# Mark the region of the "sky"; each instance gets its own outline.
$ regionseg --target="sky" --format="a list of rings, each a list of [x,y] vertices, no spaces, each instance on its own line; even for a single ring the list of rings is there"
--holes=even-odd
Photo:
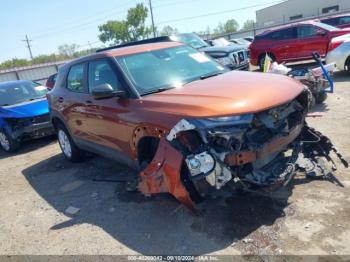
[[[124,20],[128,9],[139,3],[148,4],[148,0],[0,0],[0,62],[13,58],[29,58],[29,52],[24,41],[26,34],[31,41],[33,55],[56,53],[60,44],[78,44],[81,50],[91,47],[98,47],[103,45],[98,38],[98,26],[110,20]],[[242,26],[247,19],[255,19],[255,11],[274,4],[277,0],[215,0],[152,0],[154,18],[156,27],[161,29],[165,24],[175,27],[181,32],[189,32],[205,30],[209,26],[212,30],[220,22],[233,18]],[[146,23],[150,25],[151,21],[149,17]]]

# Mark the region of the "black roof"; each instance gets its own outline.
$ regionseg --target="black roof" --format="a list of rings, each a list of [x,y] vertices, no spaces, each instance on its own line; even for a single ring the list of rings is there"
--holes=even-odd
[[[155,43],[159,42],[163,42],[174,41],[168,36],[160,36],[162,37],[158,37],[146,39],[138,41],[128,43],[124,44],[107,47],[107,48],[99,49],[95,52],[101,52],[118,48],[120,48],[137,45],[144,44]]]

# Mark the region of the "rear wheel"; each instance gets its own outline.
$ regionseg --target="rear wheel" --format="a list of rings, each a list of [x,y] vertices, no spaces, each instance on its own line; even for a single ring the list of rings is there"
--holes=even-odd
[[[4,151],[9,153],[11,152],[15,152],[20,147],[20,143],[16,140],[12,139],[4,130],[0,130],[0,146]]]
[[[83,151],[77,147],[66,128],[61,124],[59,123],[57,126],[58,141],[63,154],[67,160],[68,160],[72,162],[79,162],[83,160],[84,158],[84,151]]]

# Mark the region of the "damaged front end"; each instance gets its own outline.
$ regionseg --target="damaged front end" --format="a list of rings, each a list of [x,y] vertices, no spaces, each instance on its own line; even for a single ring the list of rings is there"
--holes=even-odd
[[[333,150],[347,168],[348,164],[333,146],[329,139],[306,125],[305,119],[309,103],[309,93],[305,90],[300,95],[290,102],[259,113],[225,117],[201,119],[183,119],[174,126],[166,137],[161,138],[157,151],[152,161],[140,174],[139,190],[146,195],[164,192],[170,193],[189,208],[194,208],[194,203],[200,202],[204,197],[225,188],[229,191],[234,189],[270,191],[289,182],[298,170],[302,170],[311,176],[319,166],[318,161],[322,157],[331,162],[334,170],[336,165],[329,154]]]

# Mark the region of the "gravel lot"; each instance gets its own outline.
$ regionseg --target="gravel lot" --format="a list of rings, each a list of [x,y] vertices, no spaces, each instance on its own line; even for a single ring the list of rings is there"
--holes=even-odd
[[[64,159],[54,138],[48,138],[43,140],[27,143],[18,154],[10,155],[0,152],[0,254],[6,255],[23,254],[47,255],[72,254],[239,254],[350,254],[350,172],[338,165],[339,169],[336,175],[344,187],[325,181],[309,180],[299,176],[287,187],[280,190],[267,197],[245,194],[226,199],[214,199],[201,204],[202,214],[195,216],[169,196],[165,195],[150,198],[146,198],[139,194],[126,192],[121,183],[96,181],[96,179],[113,179],[133,172],[113,161],[97,157],[80,164],[71,164]],[[336,85],[336,93],[329,95],[326,104],[315,109],[324,113],[323,117],[308,119],[309,124],[330,137],[347,159],[350,159],[350,77],[343,73],[337,73],[335,77]]]

